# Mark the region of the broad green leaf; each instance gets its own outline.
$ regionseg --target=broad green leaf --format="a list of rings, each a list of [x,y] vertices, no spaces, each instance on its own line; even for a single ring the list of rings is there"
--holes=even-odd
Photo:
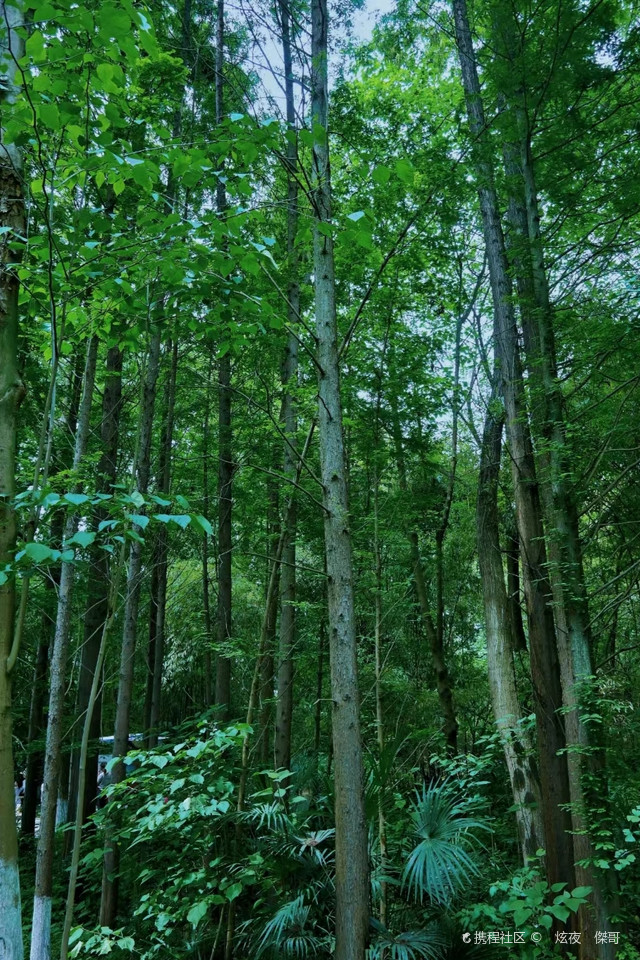
[[[71,492],[64,495],[63,499],[67,502],[75,506],[79,506],[87,502],[91,499],[85,494]]]
[[[72,544],[76,544],[83,548],[87,547],[94,542],[96,536],[96,532],[84,531],[77,531],[71,539],[67,542],[67,546]]]
[[[31,542],[26,545],[22,553],[37,564],[53,558],[53,550],[44,544],[35,542]]]
[[[208,903],[205,901],[201,901],[192,906],[187,915],[187,919],[195,928],[206,914],[208,910]]]

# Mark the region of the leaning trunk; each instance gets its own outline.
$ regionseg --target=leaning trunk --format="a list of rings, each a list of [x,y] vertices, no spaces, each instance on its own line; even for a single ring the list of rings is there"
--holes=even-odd
[[[85,716],[95,674],[104,622],[108,614],[108,597],[110,566],[107,553],[96,544],[90,548],[88,574],[87,597],[84,621],[84,632],[78,681],[77,716]],[[107,352],[100,435],[102,451],[97,473],[100,490],[108,494],[116,481],[117,460],[120,414],[122,402],[122,371],[123,355],[119,346],[111,346]],[[99,686],[92,716],[83,799],[82,824],[95,809],[99,746],[98,742],[101,728],[101,686]],[[69,820],[75,820],[76,806],[79,801],[78,781],[79,775],[79,747],[75,747],[71,763]],[[101,522],[107,520],[109,516],[105,510],[97,510],[94,525],[96,530]]]
[[[523,556],[523,570],[529,629],[530,659],[536,717],[546,843],[546,866],[549,883],[573,883],[574,875],[571,823],[567,808],[570,799],[563,720],[559,713],[562,703],[557,651],[538,488],[529,432],[511,287],[491,157],[491,144],[487,136],[483,105],[465,0],[453,0],[455,26],[469,123],[474,141],[474,161],[493,299],[496,349],[500,365],[519,531]]]
[[[55,834],[60,783],[63,787],[62,796],[66,794],[67,781],[61,755],[65,689],[67,682],[67,658],[71,628],[72,603],[76,566],[74,562],[63,562],[61,570],[56,623],[51,654],[50,685],[40,827],[37,848],[36,875],[31,942],[31,960],[47,960],[51,951],[51,912]],[[83,393],[78,420],[72,469],[77,472],[86,450],[89,433],[91,409],[96,368],[98,341],[94,335],[89,342],[85,367]],[[71,512],[65,523],[63,547],[65,541],[69,541],[77,530],[78,518]]]

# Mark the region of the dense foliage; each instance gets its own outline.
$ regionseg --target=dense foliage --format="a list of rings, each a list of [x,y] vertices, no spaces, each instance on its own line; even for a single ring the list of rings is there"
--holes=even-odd
[[[4,0],[2,7],[0,367],[19,372],[0,392],[0,952],[20,960],[17,934],[1,913],[16,900],[12,780],[16,792],[22,935],[33,960],[90,956],[365,959],[336,933],[344,907],[341,845],[361,819],[357,806],[340,805],[346,738],[335,732],[342,694],[330,516],[324,393],[321,256],[333,249],[343,458],[333,475],[348,489],[351,565],[340,594],[357,641],[362,808],[367,823],[368,960],[585,957],[640,959],[639,530],[640,241],[639,12],[634,2],[459,0],[452,3],[398,0],[371,30],[363,31],[366,3],[329,4],[329,133],[318,122],[319,59],[311,56],[311,22],[324,0],[227,5],[201,0],[148,4],[122,0]],[[545,770],[563,770],[551,791]]]

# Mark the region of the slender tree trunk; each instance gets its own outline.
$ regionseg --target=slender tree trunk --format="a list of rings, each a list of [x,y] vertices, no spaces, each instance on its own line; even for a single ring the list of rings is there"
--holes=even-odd
[[[296,542],[297,514],[294,500],[288,523],[281,575],[281,609],[278,663],[275,738],[275,768],[291,769],[291,736],[293,708],[294,654],[296,635]],[[289,138],[287,145],[287,255],[289,275],[287,293],[288,328],[294,329],[298,323],[300,304],[297,243],[298,209],[298,162],[297,143],[294,135],[297,129],[295,106],[291,41],[291,22],[287,0],[279,0],[284,64],[287,123]],[[298,371],[298,342],[292,332],[288,338],[282,370],[283,398],[282,418],[286,442],[284,446],[284,475],[293,478],[296,468],[295,452],[297,429],[297,413],[295,395]]]
[[[48,692],[48,677],[49,655],[55,628],[57,593],[60,578],[57,571],[51,571],[45,580],[46,593],[40,638],[37,651],[32,694],[30,705],[28,742],[29,746],[26,770],[24,798],[22,808],[21,828],[23,836],[34,836],[37,807],[39,803],[44,764],[44,751],[42,746],[33,747],[37,740],[41,743],[45,728],[45,708]],[[55,512],[51,524],[51,543],[61,547],[63,532],[63,517],[61,512]]]
[[[112,573],[112,579],[110,585],[110,594],[107,601],[107,613],[103,621],[100,643],[87,704],[79,753],[78,793],[85,796],[86,790],[87,765],[89,750],[89,742],[92,735],[93,715],[98,698],[102,670],[107,644],[107,640],[115,614],[121,577],[125,559],[125,544],[123,543],[120,552],[119,558]],[[60,953],[60,960],[67,960],[69,940],[75,902],[76,887],[79,867],[82,830],[82,809],[77,806],[74,827],[69,882]]]
[[[274,689],[274,652],[278,611],[278,587],[281,575],[282,563],[276,564],[276,556],[280,534],[279,511],[279,499],[277,482],[271,477],[267,479],[267,555],[269,559],[267,563],[267,588],[265,594],[266,614],[266,646],[262,657],[261,668],[259,741],[256,746],[262,766],[269,764],[273,754],[271,749],[272,709]],[[275,565],[276,587],[270,592],[269,586]]]
[[[378,468],[376,464],[374,482],[374,552],[375,574],[375,605],[374,644],[376,723],[379,763],[382,764],[385,745],[382,681],[383,664],[382,653],[382,560],[379,536],[379,483]],[[381,870],[385,874],[388,854],[387,847],[386,822],[384,809],[385,795],[385,784],[381,781],[378,785],[378,838],[380,850]],[[386,926],[387,920],[387,883],[383,880],[380,885],[380,895],[378,913],[380,922]],[[378,454],[377,441],[375,455]]]
[[[331,223],[331,196],[328,125],[328,85],[327,52],[328,13],[326,0],[312,0],[312,108],[314,131],[312,170],[314,221],[314,266],[319,408],[319,438],[324,507],[325,544],[328,584],[328,604],[333,712],[336,852],[336,960],[364,960],[368,936],[369,902],[369,877],[357,667],[357,652],[352,559],[340,386],[335,297],[335,272],[332,238],[321,229]]]
[[[489,681],[494,716],[501,740],[512,789],[519,840],[524,864],[544,845],[544,831],[541,812],[540,784],[534,762],[532,745],[521,723],[522,718],[518,699],[513,659],[513,626],[509,614],[500,547],[498,508],[498,485],[504,416],[496,411],[497,391],[495,387],[487,410],[482,441],[477,507],[477,546],[484,605]],[[498,380],[497,371],[494,375],[494,385]]]
[[[546,566],[547,562],[535,468],[530,440],[510,282],[491,157],[491,145],[486,134],[484,112],[465,0],[453,0],[454,19],[469,123],[474,141],[474,161],[493,299],[496,347],[499,357],[521,546],[529,627],[530,660],[538,733],[538,743],[546,845],[546,866],[549,882],[573,883],[574,877],[571,825],[566,805],[570,800],[563,721],[558,711],[562,704],[557,649]]]
[[[217,636],[218,648],[221,652],[230,641],[232,625],[232,503],[233,457],[231,371],[231,359],[228,351],[219,361],[218,374],[219,385],[218,402],[218,503],[218,585]],[[215,98],[216,106],[216,123],[221,124],[224,117],[224,0],[218,0],[217,9]],[[215,702],[221,709],[222,718],[228,719],[231,708],[231,660],[228,655],[219,652],[216,665],[216,683]],[[224,183],[219,179],[216,194],[218,214],[223,217],[227,207],[227,201]]]
[[[148,664],[151,669],[151,680],[148,737],[148,747],[152,748],[157,745],[160,714],[162,679],[164,659],[166,609],[168,578],[168,527],[161,525],[156,541],[154,572],[157,578],[157,591],[154,598],[153,608],[155,615],[155,637],[153,662]],[[170,347],[171,358],[165,415],[162,430],[158,475],[158,493],[162,496],[169,495],[171,486],[171,461],[175,414],[175,401],[178,360],[178,344],[176,339]]]
[[[127,752],[130,729],[130,714],[133,683],[138,614],[142,575],[142,556],[143,544],[134,539],[130,545],[126,589],[126,596],[113,750],[113,756],[119,758],[112,771],[112,782],[117,783],[124,779],[125,771],[122,759]],[[144,496],[147,492],[149,481],[152,431],[159,366],[161,331],[156,327],[151,336],[140,414],[137,461],[135,468],[135,478],[138,491]],[[112,837],[106,837],[100,913],[100,925],[113,927],[117,913],[119,850]],[[142,533],[141,528],[136,528],[138,535]]]
[[[49,960],[51,953],[51,917],[53,866],[59,792],[63,799],[67,794],[68,780],[68,753],[64,763],[61,755],[65,689],[67,680],[67,659],[71,627],[72,605],[76,566],[73,562],[63,562],[61,569],[56,624],[51,653],[50,686],[40,826],[37,847],[36,876],[31,941],[31,960]],[[98,344],[97,336],[93,336],[88,343],[82,395],[75,441],[73,469],[76,472],[86,452],[95,379]],[[63,543],[71,539],[77,529],[78,517],[70,512],[65,524]]]
[[[326,644],[327,639],[326,634],[326,625],[325,618],[322,617],[319,625],[318,654],[316,680],[316,693],[314,727],[314,752],[317,760],[320,752],[322,728],[324,673],[324,663]]]
[[[25,213],[22,192],[22,157],[19,149],[13,143],[5,143],[4,131],[0,130],[0,282],[0,568],[13,562],[16,539],[16,521],[12,503],[15,493],[15,463],[18,408],[25,392],[18,368],[18,302],[19,288],[16,270],[18,258],[13,247],[15,236],[25,237]],[[15,604],[15,579],[11,576],[0,581],[0,916],[2,920],[0,951],[13,960],[22,960],[23,953],[20,888],[15,810],[10,672],[8,668],[13,644]],[[17,60],[24,54],[24,44],[16,31],[22,25],[22,12],[17,5],[10,5],[2,0],[0,4],[0,54],[4,82],[0,91],[0,104],[3,116],[15,101],[17,94],[15,77]]]
[[[204,530],[202,545],[202,574],[203,608],[206,643],[205,656],[204,697],[206,708],[212,704],[212,666],[211,647],[213,639],[213,628],[211,610],[209,566],[209,536]],[[211,382],[214,355],[210,354],[208,371],[205,413],[203,428],[203,514],[208,520],[210,512],[209,483],[209,462]]]
[[[91,546],[90,553],[83,641],[78,682],[77,716],[85,716],[96,670],[104,622],[108,614],[108,598],[110,567],[107,553],[98,546]],[[116,481],[120,415],[122,404],[122,373],[123,355],[119,346],[112,346],[107,351],[100,431],[101,455],[97,471],[99,490],[109,493]],[[99,741],[101,726],[101,686],[99,686],[93,711],[86,769],[82,817],[83,825],[96,807]],[[79,749],[75,747],[71,762],[69,820],[75,820],[76,806],[79,801]],[[101,521],[108,519],[107,511],[97,510],[94,525],[96,531]]]

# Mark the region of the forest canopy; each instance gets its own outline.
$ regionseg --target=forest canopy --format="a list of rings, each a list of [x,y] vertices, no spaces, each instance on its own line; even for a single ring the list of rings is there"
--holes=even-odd
[[[377,18],[368,0],[155,0],[0,0],[0,958],[42,960],[100,956],[213,960],[332,957],[342,960],[543,960],[568,954],[586,960],[640,960],[640,726],[637,717],[640,680],[640,406],[640,10],[633,0],[390,0]]]

